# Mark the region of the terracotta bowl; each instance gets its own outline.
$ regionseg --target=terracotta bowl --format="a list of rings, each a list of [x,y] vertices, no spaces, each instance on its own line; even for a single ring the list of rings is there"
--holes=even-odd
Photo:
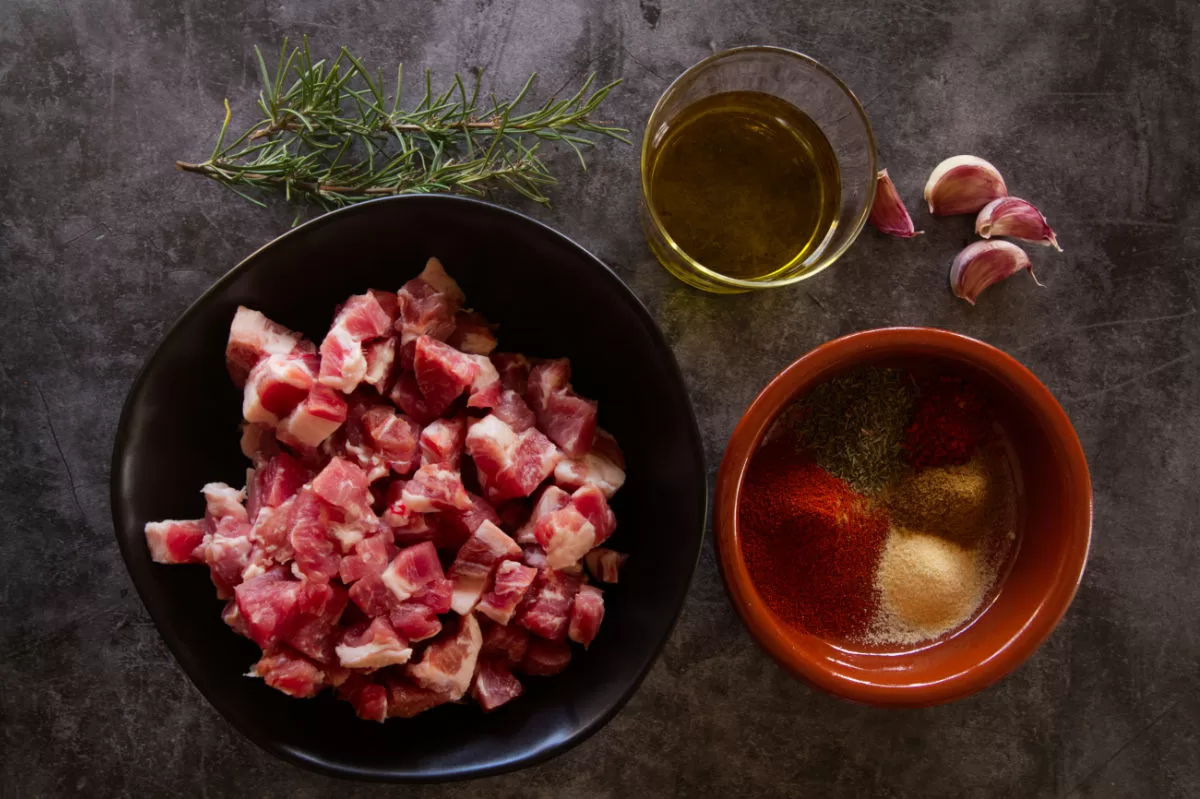
[[[1091,536],[1092,490],[1084,453],[1069,419],[1045,386],[1016,360],[988,344],[950,332],[926,328],[888,328],[857,333],[824,344],[788,366],[758,395],[735,429],[725,453],[716,485],[715,525],[720,564],[727,591],[754,639],[779,663],[799,678],[840,697],[875,705],[926,706],[962,698],[996,682],[1024,662],[1049,635],[1069,607],[1084,570]],[[885,650],[830,641],[787,627],[767,609],[750,579],[739,547],[738,501],[746,466],[776,416],[810,388],[847,370],[866,365],[902,365],[908,363],[943,365],[975,382],[991,399],[1012,441],[1019,481],[1022,525],[1017,553],[993,600],[971,624],[948,638],[906,650]]]

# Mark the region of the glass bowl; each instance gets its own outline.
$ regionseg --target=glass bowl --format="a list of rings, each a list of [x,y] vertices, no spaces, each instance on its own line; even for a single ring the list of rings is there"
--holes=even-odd
[[[641,158],[641,216],[648,242],[656,257],[671,274],[696,288],[717,293],[735,293],[789,285],[817,274],[838,259],[853,243],[866,222],[874,196],[877,169],[875,141],[864,109],[849,88],[833,73],[812,58],[784,48],[765,46],[747,46],[724,51],[701,61],[680,75],[664,92],[652,112],[645,129]],[[651,156],[662,141],[669,123],[690,105],[715,94],[733,91],[753,91],[772,95],[789,103],[811,118],[821,129],[833,149],[840,173],[841,191],[839,213],[822,245],[761,278],[735,278],[716,271],[690,257],[671,237],[657,214],[650,191]]]

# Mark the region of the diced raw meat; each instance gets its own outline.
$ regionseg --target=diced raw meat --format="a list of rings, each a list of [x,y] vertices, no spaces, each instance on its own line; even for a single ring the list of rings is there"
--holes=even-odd
[[[500,518],[495,509],[484,498],[468,492],[471,502],[471,507],[464,511],[446,511],[438,517],[438,530],[434,540],[439,549],[448,549],[456,552],[483,522],[487,521],[497,526],[500,526]]]
[[[375,669],[407,663],[413,651],[406,641],[400,638],[387,619],[382,617],[374,619],[370,624],[363,623],[347,629],[336,649],[337,657],[343,667],[357,669]]]
[[[403,602],[417,594],[430,583],[445,577],[437,552],[430,541],[402,549],[382,573],[383,583],[392,594],[397,602]]]
[[[249,633],[238,609],[236,598],[232,598],[227,601],[224,609],[222,613],[222,619],[236,634],[249,638]]]
[[[453,418],[436,420],[420,431],[419,443],[422,464],[439,463],[458,471],[466,435],[466,420],[462,417]]]
[[[472,384],[479,371],[479,364],[470,357],[442,342],[428,336],[417,338],[413,368],[418,386],[431,412],[439,416]]]
[[[299,600],[302,611],[301,619],[294,632],[287,636],[286,641],[290,646],[315,661],[323,663],[336,663],[335,647],[341,631],[337,625],[348,602],[348,594],[345,588],[331,583],[311,583],[305,583]]]
[[[350,599],[367,617],[375,617],[387,615],[396,603],[390,591],[384,583],[381,575],[374,575],[368,574],[351,584],[348,591]]]
[[[339,566],[339,574],[342,581],[348,585],[370,575],[380,575],[398,553],[390,535],[377,534],[362,538],[355,546],[353,554],[343,557]]]
[[[367,363],[361,342],[356,339],[344,328],[334,327],[327,334],[320,347],[321,362],[319,379],[322,384],[348,394],[354,391],[366,375]]]
[[[453,592],[453,584],[447,577],[431,581],[423,590],[413,596],[411,601],[426,605],[437,614],[444,614],[450,612]]]
[[[396,311],[396,296],[388,292],[370,291],[365,294],[350,296],[337,312],[330,328],[342,328],[355,340],[361,342],[373,341],[390,333]]]
[[[434,421],[439,416],[422,395],[414,374],[410,371],[405,371],[400,375],[388,396],[401,410],[419,424],[426,425]]]
[[[364,470],[368,484],[391,474],[391,470],[386,459],[368,435],[364,425],[364,416],[378,404],[374,401],[356,394],[348,397],[348,411],[346,421],[337,432],[325,441],[321,448],[329,459],[341,458]]]
[[[530,631],[516,625],[505,625],[490,623],[483,631],[483,642],[480,655],[502,656],[513,669],[521,667],[530,644]]]
[[[547,569],[540,572],[518,611],[517,620],[519,624],[538,636],[551,640],[563,640],[567,634],[571,604],[582,583],[582,576],[576,573],[551,569]]]
[[[582,585],[572,604],[568,632],[570,640],[582,644],[586,649],[594,639],[598,632],[604,616],[604,608],[603,595],[600,589],[590,585]]]
[[[629,556],[610,549],[599,547],[587,553],[584,558],[587,569],[594,578],[605,583],[618,583],[619,568]]]
[[[520,394],[510,389],[505,389],[501,393],[498,401],[492,409],[492,413],[507,424],[517,433],[521,433],[536,426],[536,418],[533,412]]]
[[[534,533],[538,543],[545,548],[550,569],[561,569],[574,564],[595,546],[607,539],[616,527],[615,517],[599,489],[593,486],[585,486],[572,495],[570,504],[538,519],[534,527]]]
[[[165,520],[157,522],[150,522],[145,525],[145,537],[153,561],[164,564],[175,564],[204,562],[204,520]]]
[[[388,693],[386,687],[361,674],[353,674],[337,690],[337,696],[351,704],[359,718],[369,721],[383,722],[387,718],[388,708]]]
[[[352,519],[375,519],[367,475],[362,469],[341,458],[333,458],[312,482],[312,490],[319,497],[331,505],[344,511]]]
[[[289,498],[276,508],[264,507],[259,509],[257,517],[250,533],[250,538],[253,543],[255,552],[251,559],[252,563],[265,564],[275,563],[284,564],[294,557],[290,539],[293,509],[297,503],[294,496]],[[242,578],[247,579],[255,575],[244,574]]]
[[[243,573],[249,564],[250,556],[253,546],[250,536],[250,525],[232,515],[223,517],[216,521],[211,535],[207,535],[203,545],[205,562],[209,565],[211,578],[218,591],[218,597],[223,599],[232,596],[232,591],[242,580]]]
[[[485,658],[480,660],[471,691],[472,695],[479,703],[485,712],[489,712],[519,696],[522,692],[522,685],[513,675],[504,659],[500,658]]]
[[[442,625],[435,612],[427,606],[419,603],[410,601],[396,605],[391,609],[388,615],[390,622],[397,633],[413,643],[429,639],[437,635],[442,630]]]
[[[261,677],[267,685],[295,698],[308,698],[313,696],[327,684],[327,675],[322,669],[296,652],[284,648],[274,652],[265,653],[254,667],[254,673]]]
[[[470,684],[482,642],[481,630],[473,614],[462,617],[456,633],[452,636],[444,634],[429,644],[419,662],[408,667],[408,675],[422,687],[448,695],[451,701],[456,701],[464,696]]]
[[[235,592],[238,608],[249,637],[262,648],[268,649],[277,645],[294,633],[302,621],[303,613],[300,597],[305,583],[285,579],[280,571],[272,571],[236,586]]]
[[[362,425],[369,438],[394,472],[403,475],[412,471],[418,459],[418,439],[422,432],[418,426],[406,417],[396,413],[388,407],[380,405],[367,410],[362,417]]]
[[[293,457],[284,452],[271,458],[254,470],[254,475],[247,488],[247,496],[246,509],[249,521],[254,524],[257,520],[262,508],[277,508],[297,493],[310,477],[309,471]]]
[[[582,458],[564,459],[555,467],[554,478],[557,484],[571,491],[587,485],[595,486],[608,498],[612,497],[625,481],[624,458],[614,438],[605,431],[597,429],[595,441],[591,449]]]
[[[481,482],[489,499],[496,501],[527,496],[552,472],[561,455],[551,442],[534,428],[518,435],[493,413],[469,427],[465,447],[476,464]]]
[[[283,418],[289,415],[306,397],[315,380],[316,356],[293,354],[271,355],[259,362],[250,373],[243,392],[243,416],[246,421],[274,426]]]
[[[467,355],[479,368],[469,388],[467,406],[477,408],[493,408],[501,402],[504,391],[498,372],[489,359],[484,355]]]
[[[591,448],[595,436],[598,404],[576,394],[570,384],[570,364],[566,358],[540,363],[531,370],[525,396],[537,419],[538,427],[571,458],[581,457]]]
[[[526,523],[516,531],[515,540],[523,546],[537,543],[537,538],[534,531],[539,521],[552,513],[566,507],[572,499],[569,494],[556,486],[551,485],[546,487],[541,493]]]
[[[523,546],[522,563],[540,570],[546,568],[547,564],[546,552],[537,543],[529,545]]]
[[[325,582],[338,575],[341,559],[330,531],[332,509],[313,492],[312,488],[306,486],[297,496],[291,509],[289,541],[294,552],[293,570],[312,581]]]
[[[416,512],[424,513],[442,510],[466,510],[472,508],[472,502],[463,485],[459,472],[444,465],[434,463],[422,465],[403,488],[402,497],[408,508]]]
[[[311,343],[304,341],[300,334],[274,322],[258,311],[239,306],[232,321],[226,351],[227,368],[236,386],[242,387],[251,371],[259,361],[271,355],[285,355],[296,350],[314,352]]]
[[[241,522],[247,522],[249,518],[244,504],[246,493],[244,489],[235,489],[225,483],[216,482],[206,484],[202,489],[206,504],[206,512],[204,522],[207,534],[215,531],[216,521],[228,517]]]
[[[333,389],[323,385],[314,384],[303,401],[279,424],[277,434],[281,441],[289,445],[304,448],[314,448],[320,445],[346,421],[348,409],[345,399]]]
[[[421,275],[405,284],[397,293],[398,311],[395,327],[401,334],[401,345],[408,344],[424,334],[443,341],[453,333],[456,325],[455,316],[464,301],[464,295],[436,258],[431,257]]]
[[[266,425],[243,422],[241,428],[240,447],[243,454],[256,464],[279,453],[280,449],[276,440],[274,430]]]
[[[537,575],[538,570],[511,560],[505,560],[497,566],[492,589],[484,596],[477,606],[477,611],[502,625],[507,625]]]
[[[397,344],[397,338],[390,336],[365,345],[364,350],[364,356],[366,363],[366,370],[363,377],[362,382],[375,388],[379,393],[383,394],[389,384],[396,356]]]
[[[521,553],[520,547],[499,528],[489,521],[483,521],[459,551],[447,575],[453,584],[451,609],[463,616],[468,614],[481,597],[494,567],[500,560],[519,557]]]
[[[448,344],[465,353],[482,355],[487,356],[497,347],[497,341],[494,331],[494,326],[490,324],[482,314],[472,311],[461,311],[456,315],[454,331],[446,340]]]
[[[439,259],[432,257],[427,262],[423,271],[418,278],[437,291],[445,295],[459,308],[465,300],[465,296],[460,287],[446,271]]]
[[[447,694],[421,687],[406,677],[389,676],[384,679],[388,694],[388,717],[411,718],[434,707],[452,701]]]
[[[523,355],[515,353],[492,352],[490,358],[500,374],[502,382],[505,388],[522,396],[526,393],[531,367],[529,360]]]
[[[569,664],[571,657],[571,647],[564,641],[553,641],[536,638],[531,639],[523,664],[524,673],[531,676],[551,676],[561,673]]]

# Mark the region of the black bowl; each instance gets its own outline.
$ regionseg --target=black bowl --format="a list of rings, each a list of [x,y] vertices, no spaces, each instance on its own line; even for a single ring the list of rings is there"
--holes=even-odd
[[[483,202],[447,196],[412,196],[371,201],[320,217],[274,240],[225,275],[180,318],[147,363],[127,399],[118,429],[113,460],[112,503],[116,536],[133,581],[165,640],[194,684],[232,724],[268,751],[304,766],[340,776],[386,781],[431,781],[482,776],[526,766],[565,751],[599,729],[631,697],[664,644],[685,599],[702,540],[707,502],[703,453],[692,407],[671,350],[641,302],[603,263],[569,239],[534,220]],[[444,706],[409,720],[392,719],[383,725],[356,719],[350,706],[326,693],[312,700],[293,700],[244,675],[257,656],[256,646],[226,628],[205,569],[197,566],[162,566],[151,562],[142,531],[147,520],[202,516],[201,485],[216,480],[242,485],[247,464],[238,447],[239,395],[226,374],[223,353],[230,321],[239,303],[255,309],[319,341],[338,302],[371,286],[394,290],[419,272],[428,256],[438,256],[465,290],[469,304],[500,325],[501,348],[541,356],[570,356],[577,390],[600,401],[600,423],[617,437],[628,459],[628,481],[613,502],[620,523],[611,546],[631,554],[618,584],[606,592],[607,616],[597,641],[556,678],[528,679],[524,696],[489,715],[472,705]]]

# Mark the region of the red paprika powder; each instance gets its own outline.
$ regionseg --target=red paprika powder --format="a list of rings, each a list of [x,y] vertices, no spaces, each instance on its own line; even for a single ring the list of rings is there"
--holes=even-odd
[[[865,633],[878,604],[872,581],[888,531],[887,515],[871,510],[866,501],[845,483],[800,454],[794,441],[786,437],[769,442],[751,458],[739,497],[739,545],[751,579],[767,607],[786,624],[822,637],[853,638]]]
[[[989,437],[991,426],[985,403],[972,384],[959,377],[943,375],[923,381],[912,420],[906,429],[902,446],[907,460],[916,471],[932,468],[966,463]]]

